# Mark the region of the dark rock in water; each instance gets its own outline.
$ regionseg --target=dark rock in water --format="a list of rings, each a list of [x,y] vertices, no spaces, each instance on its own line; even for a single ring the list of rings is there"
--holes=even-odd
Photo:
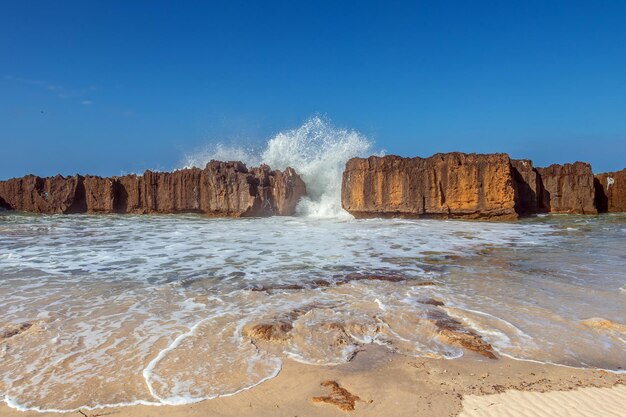
[[[421,304],[437,306],[437,307],[446,305],[442,301],[430,298],[426,298],[428,299],[421,299],[417,301]]]
[[[26,322],[18,325],[11,325],[4,329],[0,333],[0,341],[11,338],[29,330],[33,325],[34,323]]]
[[[620,171],[599,174],[595,176],[596,206],[600,212],[626,212],[626,168]]]
[[[264,284],[252,286],[247,289],[257,292],[267,292],[293,290],[302,290],[306,288],[313,288],[316,286],[312,285],[307,286],[303,284],[292,284]]]
[[[134,175],[106,178],[91,176],[82,176],[41,178],[32,175],[0,182],[0,205],[6,209],[31,212],[60,214],[66,213],[201,213],[216,216],[249,217],[279,215],[292,215],[300,198],[306,195],[305,183],[291,167],[284,171],[272,170],[266,165],[248,170],[242,162],[229,162],[211,161],[204,169],[194,168],[180,170],[169,173],[146,171],[142,176]]]
[[[515,210],[515,186],[509,157],[505,154],[481,155],[477,154],[449,153],[435,155],[428,158],[404,158],[396,156],[354,158],[348,161],[343,175],[342,190],[342,207],[357,218],[378,217],[424,217],[507,220],[516,219],[518,215]]]
[[[427,319],[433,322],[436,327],[437,327],[440,339],[445,343],[475,352],[490,359],[498,359],[497,355],[490,344],[483,340],[481,336],[472,330],[465,327],[457,320],[451,317],[441,309],[433,309],[428,311],[427,315]]]
[[[405,281],[409,278],[403,275],[393,274],[371,274],[355,273],[351,273],[346,275],[344,279],[337,283],[343,283],[351,281],[361,281],[366,280],[375,281],[379,281],[398,282]]]
[[[594,178],[591,167],[588,163],[578,162],[571,164],[559,165],[555,164],[545,168],[538,168],[537,171],[541,180],[541,192],[538,199],[538,205],[539,211],[554,213],[589,214],[597,214],[598,211],[595,206],[595,197]]]

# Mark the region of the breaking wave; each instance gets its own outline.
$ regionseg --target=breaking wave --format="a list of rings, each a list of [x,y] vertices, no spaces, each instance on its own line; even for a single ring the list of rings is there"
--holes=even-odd
[[[222,143],[213,144],[186,157],[184,167],[204,167],[209,160],[239,160],[252,167],[264,163],[275,169],[283,170],[288,167],[292,167],[301,175],[307,186],[308,197],[301,201],[297,209],[299,215],[310,217],[336,217],[349,216],[341,207],[341,189],[342,173],[346,163],[351,157],[366,156],[372,153],[372,142],[358,131],[335,127],[328,119],[317,116],[307,120],[298,128],[281,132],[268,140],[263,151],[241,146],[229,146]]]

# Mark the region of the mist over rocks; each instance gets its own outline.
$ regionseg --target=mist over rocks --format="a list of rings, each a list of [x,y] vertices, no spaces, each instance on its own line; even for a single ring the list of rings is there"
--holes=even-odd
[[[77,175],[69,177],[59,176],[43,178],[32,175],[0,182],[0,202],[4,209],[49,214],[92,213],[131,213],[138,214],[161,213],[197,213],[221,217],[262,217],[276,215],[292,215],[299,200],[306,195],[306,186],[298,174],[291,167],[281,171],[272,169],[266,165],[249,169],[241,162],[210,161],[204,169],[194,168],[183,169],[172,172],[157,172],[147,171],[142,175],[130,175],[107,178]]]
[[[428,158],[405,158],[391,155],[382,157],[354,158],[347,162],[342,183],[342,207],[357,218],[379,217],[434,218],[448,218],[494,220],[511,220],[523,216],[542,213],[595,214],[608,211],[626,211],[626,170],[610,174],[601,174],[594,178],[590,164],[582,162],[560,165],[555,164],[545,168],[535,168],[531,160],[511,160],[507,154],[467,154],[455,152],[435,155]],[[600,183],[604,183],[605,197],[598,193]],[[617,177],[621,185],[611,189]],[[598,204],[599,198],[604,204]]]

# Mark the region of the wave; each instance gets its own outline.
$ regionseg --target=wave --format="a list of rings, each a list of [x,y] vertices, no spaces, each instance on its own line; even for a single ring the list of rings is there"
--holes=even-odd
[[[327,118],[316,116],[307,120],[298,128],[281,132],[268,140],[264,148],[260,151],[251,147],[226,145],[222,143],[212,144],[185,157],[184,167],[203,167],[211,160],[239,160],[250,166],[256,166],[264,162],[274,169],[283,170],[288,167],[292,167],[301,175],[307,186],[308,197],[302,200],[297,208],[297,214],[302,216],[331,218],[351,216],[341,208],[341,187],[342,175],[346,162],[353,157],[366,156],[372,153],[373,142],[358,131],[335,127]]]

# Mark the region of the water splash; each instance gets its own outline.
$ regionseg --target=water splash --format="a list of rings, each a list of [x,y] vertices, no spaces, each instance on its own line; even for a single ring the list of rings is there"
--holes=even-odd
[[[186,157],[185,167],[197,166],[202,168],[210,159],[225,160],[240,160],[252,167],[264,162],[274,169],[284,169],[290,166],[301,175],[307,186],[308,196],[299,203],[297,210],[298,215],[310,217],[337,217],[350,216],[341,207],[341,187],[342,175],[346,161],[353,157],[366,156],[372,153],[372,142],[357,131],[336,127],[327,119],[317,116],[309,119],[297,128],[279,133],[268,141],[263,151],[257,152],[250,148],[229,146],[218,143]]]
[[[353,157],[367,155],[371,150],[371,142],[361,134],[355,131],[335,127],[328,121],[319,117],[314,117],[306,121],[300,128],[279,133],[269,141],[266,148],[262,154],[262,161],[277,169],[284,169],[288,166],[293,167],[303,178],[306,184],[309,197],[300,203],[298,207],[298,213],[309,217],[335,217],[348,214],[341,208],[341,186],[342,174],[347,160]]]
[[[220,143],[210,144],[189,154],[185,155],[182,168],[185,169],[195,167],[204,168],[208,162],[212,160],[229,161],[241,161],[245,163],[249,166],[258,166],[261,162],[258,150],[251,148],[232,146]]]

